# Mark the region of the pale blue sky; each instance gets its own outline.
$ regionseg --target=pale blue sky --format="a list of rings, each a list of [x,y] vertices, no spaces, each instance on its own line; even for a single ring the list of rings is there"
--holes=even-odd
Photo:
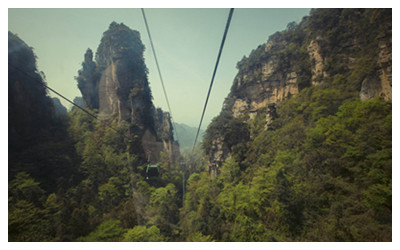
[[[146,47],[145,62],[149,70],[149,80],[155,106],[168,110],[157,71],[140,9],[8,9],[8,29],[17,35],[35,50],[39,69],[46,74],[48,85],[72,100],[81,94],[74,79],[81,66],[86,48],[96,51],[103,33],[112,21],[122,22],[129,27],[140,32],[142,40]],[[174,122],[185,123],[192,126],[198,126],[222,37],[229,9],[152,9],[145,10],[173,114]],[[248,56],[252,49],[265,42],[272,33],[284,30],[289,22],[300,22],[303,16],[308,15],[310,9],[235,9],[204,120],[202,128],[205,129],[209,122],[220,112],[224,99],[228,94],[234,78],[237,73],[236,64],[244,55]],[[63,102],[64,106],[70,106]]]

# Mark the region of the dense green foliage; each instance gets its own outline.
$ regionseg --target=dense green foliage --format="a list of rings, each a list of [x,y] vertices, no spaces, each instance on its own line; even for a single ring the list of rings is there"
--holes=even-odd
[[[25,110],[27,103],[19,107],[15,99],[22,92],[17,83],[29,82],[24,94],[44,107],[51,101],[43,87],[44,81],[36,72],[34,54],[25,44],[23,54],[8,59],[15,62],[25,58],[30,71],[43,85],[33,85],[32,79],[10,70],[9,86],[10,104],[18,106],[9,108],[9,135],[12,143],[9,147],[8,220],[8,241],[260,241],[392,241],[392,104],[379,97],[361,102],[359,95],[361,82],[367,77],[376,75],[378,49],[375,39],[379,32],[387,29],[389,10],[359,10],[323,9],[314,11],[299,24],[290,23],[285,31],[274,34],[269,40],[279,41],[269,54],[265,52],[265,45],[261,45],[237,64],[239,72],[256,72],[262,61],[272,56],[281,70],[296,71],[301,92],[276,105],[276,116],[268,129],[265,129],[266,108],[258,110],[254,118],[242,117],[234,118],[231,111],[237,85],[235,81],[221,113],[209,126],[205,135],[202,148],[186,154],[184,163],[173,162],[165,155],[161,154],[161,178],[156,181],[145,181],[146,167],[141,142],[128,122],[110,123],[94,119],[75,107],[63,118],[55,116],[54,109],[42,110],[36,106]],[[132,52],[124,42],[109,37],[127,35],[127,39],[139,39],[139,34],[128,29],[123,25],[111,24],[98,51],[98,64],[105,66],[106,43],[119,45],[112,58],[118,61],[125,52]],[[327,59],[324,68],[329,73],[318,86],[310,86],[311,75],[306,46],[317,35]],[[205,167],[208,155],[215,140],[225,145],[230,155],[222,164],[216,177],[212,179]],[[138,55],[130,56],[142,58],[143,46],[137,43]],[[16,136],[30,134],[30,127],[38,130],[32,137]],[[158,110],[156,122],[164,117]],[[355,59],[351,65],[348,61],[349,55]],[[348,46],[349,41],[357,43],[357,46]],[[37,122],[35,116],[44,118]],[[139,94],[133,91],[131,97]]]
[[[213,120],[206,132],[203,147],[208,156],[211,152],[211,144],[216,141],[225,145],[231,156],[223,163],[217,178],[212,179],[204,172],[191,175],[188,182],[187,198],[181,214],[183,231],[187,240],[200,234],[216,241],[392,241],[392,105],[379,97],[361,103],[359,96],[361,82],[366,78],[377,74],[377,62],[378,46],[376,37],[388,30],[391,15],[390,10],[358,10],[324,9],[312,11],[310,17],[304,18],[299,25],[289,23],[287,30],[271,35],[272,47],[266,53],[265,45],[261,45],[238,63],[239,74],[245,74],[249,82],[261,79],[257,72],[262,62],[272,57],[279,69],[284,71],[290,69],[296,72],[300,93],[277,105],[277,117],[266,131],[265,124],[266,108],[258,110],[255,119],[249,120],[247,116],[234,118],[231,111],[234,98],[243,98],[235,81],[220,115]],[[324,68],[328,73],[319,86],[311,86],[310,63],[304,61],[307,56],[306,48],[311,38],[318,36],[326,61]],[[350,57],[355,58],[353,65],[348,61]],[[246,138],[246,128],[251,136]],[[238,127],[232,124],[243,124]]]
[[[207,127],[207,133],[204,137],[203,142],[203,147],[206,153],[211,150],[211,145],[212,141],[219,137],[222,138],[224,143],[230,148],[235,148],[240,147],[241,144],[249,139],[249,132],[246,124],[236,119],[230,114],[226,112],[222,112],[220,115],[213,119],[212,123]]]
[[[70,182],[64,186],[56,185],[56,189],[47,188],[49,182],[54,180],[46,179],[40,182],[33,178],[26,172],[18,172],[9,185],[9,241],[131,241],[156,241],[175,240],[179,238],[180,230],[177,226],[179,218],[178,208],[182,203],[182,175],[177,164],[169,164],[168,158],[161,163],[164,174],[159,181],[151,182],[146,182],[144,176],[145,164],[140,162],[138,157],[130,152],[129,148],[139,146],[134,138],[130,140],[121,134],[127,132],[127,124],[112,124],[116,131],[79,110],[74,108],[69,114],[68,134],[74,143],[70,145],[75,151],[77,160],[74,165],[78,176],[78,182]],[[66,158],[70,152],[58,152],[61,158]],[[45,154],[42,148],[36,148],[35,153]]]
[[[46,93],[44,78],[36,72],[36,60],[31,48],[16,36],[9,32],[9,64],[15,67],[9,67],[9,186],[8,211],[9,241],[120,241],[124,240],[155,241],[178,240],[180,231],[177,226],[179,218],[178,207],[182,202],[182,176],[179,165],[164,157],[160,163],[163,174],[158,182],[145,182],[144,171],[146,164],[143,160],[144,156],[139,154],[142,146],[137,136],[129,132],[130,123],[124,122],[107,124],[96,120],[75,107],[65,116],[57,116],[52,101]],[[92,114],[97,114],[97,110],[91,110]]]
[[[316,87],[306,89],[278,107],[279,118],[274,122],[274,129],[265,131],[260,128],[255,137],[247,142],[245,157],[240,161],[237,152],[233,151],[232,156],[223,165],[219,177],[212,181],[206,173],[194,174],[189,178],[185,205],[182,211],[182,227],[188,239],[199,233],[221,241],[391,241],[391,211],[392,203],[391,184],[392,131],[391,122],[391,104],[378,98],[361,103],[358,97],[342,99],[340,92],[333,88],[324,89]],[[261,114],[251,125],[256,125],[262,118]],[[245,171],[241,171],[240,165],[248,166]]]

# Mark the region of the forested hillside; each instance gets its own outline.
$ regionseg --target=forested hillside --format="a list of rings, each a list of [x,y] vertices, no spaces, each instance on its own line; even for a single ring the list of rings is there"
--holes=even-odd
[[[313,11],[299,24],[291,23],[285,31],[274,33],[266,44],[261,45],[238,63],[238,74],[234,81],[231,91],[219,116],[214,119],[207,129],[203,144],[212,178],[206,172],[192,175],[188,181],[188,194],[181,214],[183,231],[187,237],[201,234],[218,241],[392,241],[392,159],[391,50],[391,9],[319,9]]]
[[[179,207],[182,203],[182,183],[183,173],[178,169],[182,167],[176,162],[169,114],[154,108],[151,99],[151,94],[147,81],[147,73],[142,56],[143,50],[138,33],[121,24],[113,22],[105,33],[97,54],[99,58],[97,66],[92,60],[91,50],[87,51],[83,65],[83,70],[78,72],[77,79],[79,86],[83,86],[84,98],[85,112],[75,106],[66,117],[61,115],[46,91],[46,84],[42,76],[37,72],[35,56],[32,49],[14,34],[9,33],[9,184],[8,216],[9,241],[174,241],[180,239],[179,216]],[[159,163],[161,176],[158,180],[146,180],[146,167],[149,163]],[[115,102],[121,105],[115,113],[109,107],[115,108]],[[100,117],[98,108],[110,117]],[[114,70],[110,81],[107,74],[108,70]],[[102,88],[110,88],[105,92],[95,92]],[[103,102],[102,98],[108,98],[112,103]],[[128,89],[128,95],[119,89]],[[78,97],[75,103],[82,104]],[[103,53],[104,46],[109,48]]]
[[[88,48],[76,80],[84,98],[75,98],[74,102],[84,106],[89,115],[76,107],[60,117],[60,107],[48,95],[44,74],[38,72],[33,50],[17,36],[9,32],[8,122],[9,126],[8,199],[8,241],[307,241],[392,241],[392,96],[391,45],[392,9],[314,9],[299,24],[290,23],[284,31],[277,32],[237,63],[238,71],[220,114],[209,125],[200,146],[183,157],[176,154],[175,139],[169,114],[153,106],[143,55],[144,48],[139,33],[122,24],[112,23],[103,36],[94,59],[92,51]],[[160,178],[147,179],[148,160],[160,165]]]

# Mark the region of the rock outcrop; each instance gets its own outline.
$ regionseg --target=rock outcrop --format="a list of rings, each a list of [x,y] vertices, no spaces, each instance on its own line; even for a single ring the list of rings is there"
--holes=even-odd
[[[254,118],[257,111],[266,107],[270,104],[278,103],[288,98],[292,95],[297,94],[304,86],[300,85],[298,79],[301,69],[297,68],[295,60],[291,58],[282,58],[278,51],[284,51],[287,47],[292,45],[281,37],[277,37],[269,40],[266,44],[260,46],[250,54],[249,58],[244,58],[238,64],[239,72],[235,78],[234,83],[228,98],[233,100],[230,108],[235,118],[243,117],[249,115],[250,121]]]
[[[392,102],[392,42],[391,27],[387,30],[383,30],[377,38],[379,50],[377,62],[378,67],[376,74],[373,75],[364,79],[361,86],[360,96],[361,100],[367,100],[371,99],[376,96],[382,96],[386,100]]]
[[[180,154],[178,144],[174,141],[172,127],[169,114],[164,112],[160,109],[156,110],[152,102],[152,97],[147,76],[147,69],[143,58],[144,46],[141,41],[139,32],[132,30],[123,24],[118,24],[114,22],[110,24],[108,31],[104,33],[96,53],[96,62],[93,61],[92,51],[88,49],[84,57],[83,67],[78,73],[78,86],[81,91],[85,106],[92,109],[98,109],[98,116],[100,120],[117,120],[119,123],[123,121],[130,123],[131,132],[141,138],[143,150],[150,161],[155,162],[160,161],[160,152],[163,152],[172,158]]]
[[[211,149],[208,154],[208,169],[209,173],[212,178],[216,177],[219,173],[219,169],[222,167],[222,163],[230,156],[230,150],[227,145],[224,141],[224,138],[221,136],[219,136],[213,140],[211,144]]]
[[[82,64],[82,69],[78,73],[78,77],[76,78],[78,82],[78,87],[81,91],[84,102],[84,106],[93,109],[98,109],[99,107],[98,85],[97,82],[96,65],[93,59],[93,54],[92,50],[88,49],[87,50],[84,56],[84,61]]]
[[[265,44],[259,46],[237,64],[238,72],[234,80],[231,91],[225,101],[221,114],[231,114],[233,118],[249,124],[257,117],[264,117],[265,124],[263,129],[268,130],[276,117],[276,107],[281,102],[300,92],[303,88],[312,87],[327,87],[334,84],[335,76],[346,79],[349,91],[358,91],[361,100],[366,100],[380,96],[391,103],[392,97],[391,14],[391,9],[327,9],[323,10],[312,10],[310,16],[304,18],[299,25],[289,24],[286,31],[274,33]],[[208,129],[206,133],[215,133],[207,138],[213,138],[207,151],[209,167],[215,172],[229,156],[233,149],[225,143],[225,139],[219,136],[223,133]]]
[[[324,72],[324,59],[321,53],[321,48],[318,42],[320,38],[316,37],[318,38],[311,40],[311,41],[308,47],[308,51],[311,63],[311,69],[312,77],[311,82],[313,86],[321,84],[323,78],[328,76],[326,72],[325,70]]]

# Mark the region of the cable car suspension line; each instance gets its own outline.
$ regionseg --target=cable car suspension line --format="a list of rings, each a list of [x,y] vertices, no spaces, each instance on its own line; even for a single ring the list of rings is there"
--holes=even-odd
[[[98,120],[98,117],[87,110],[76,104],[72,101],[67,98],[55,90],[45,84],[42,85],[42,81],[41,83],[39,80],[32,76],[28,73],[21,69],[13,65],[9,64],[7,64],[16,70],[22,73],[36,82],[44,87],[62,98],[85,113],[95,119]],[[121,132],[114,128],[110,125],[106,123],[103,123],[107,126],[116,132],[120,135],[126,138],[130,141],[133,139],[126,136],[126,135],[121,133]]]
[[[206,109],[211,91],[216,73],[221,55],[224,45],[227,34],[230,24],[234,9],[235,8],[231,8],[229,14],[224,33],[220,47],[216,63],[212,77],[210,85],[206,99],[201,118],[193,146],[192,151],[193,153],[198,137],[199,133],[202,123]]]
[[[176,138],[179,143],[179,141],[178,132],[177,132],[173,118],[172,111],[169,102],[166,90],[162,76],[155,50],[152,39],[147,21],[144,10],[145,9],[141,8],[142,13],[146,28],[149,38],[153,54],[158,72],[162,87],[163,91],[166,101],[170,115],[170,117],[172,124],[173,128],[175,131]]]

